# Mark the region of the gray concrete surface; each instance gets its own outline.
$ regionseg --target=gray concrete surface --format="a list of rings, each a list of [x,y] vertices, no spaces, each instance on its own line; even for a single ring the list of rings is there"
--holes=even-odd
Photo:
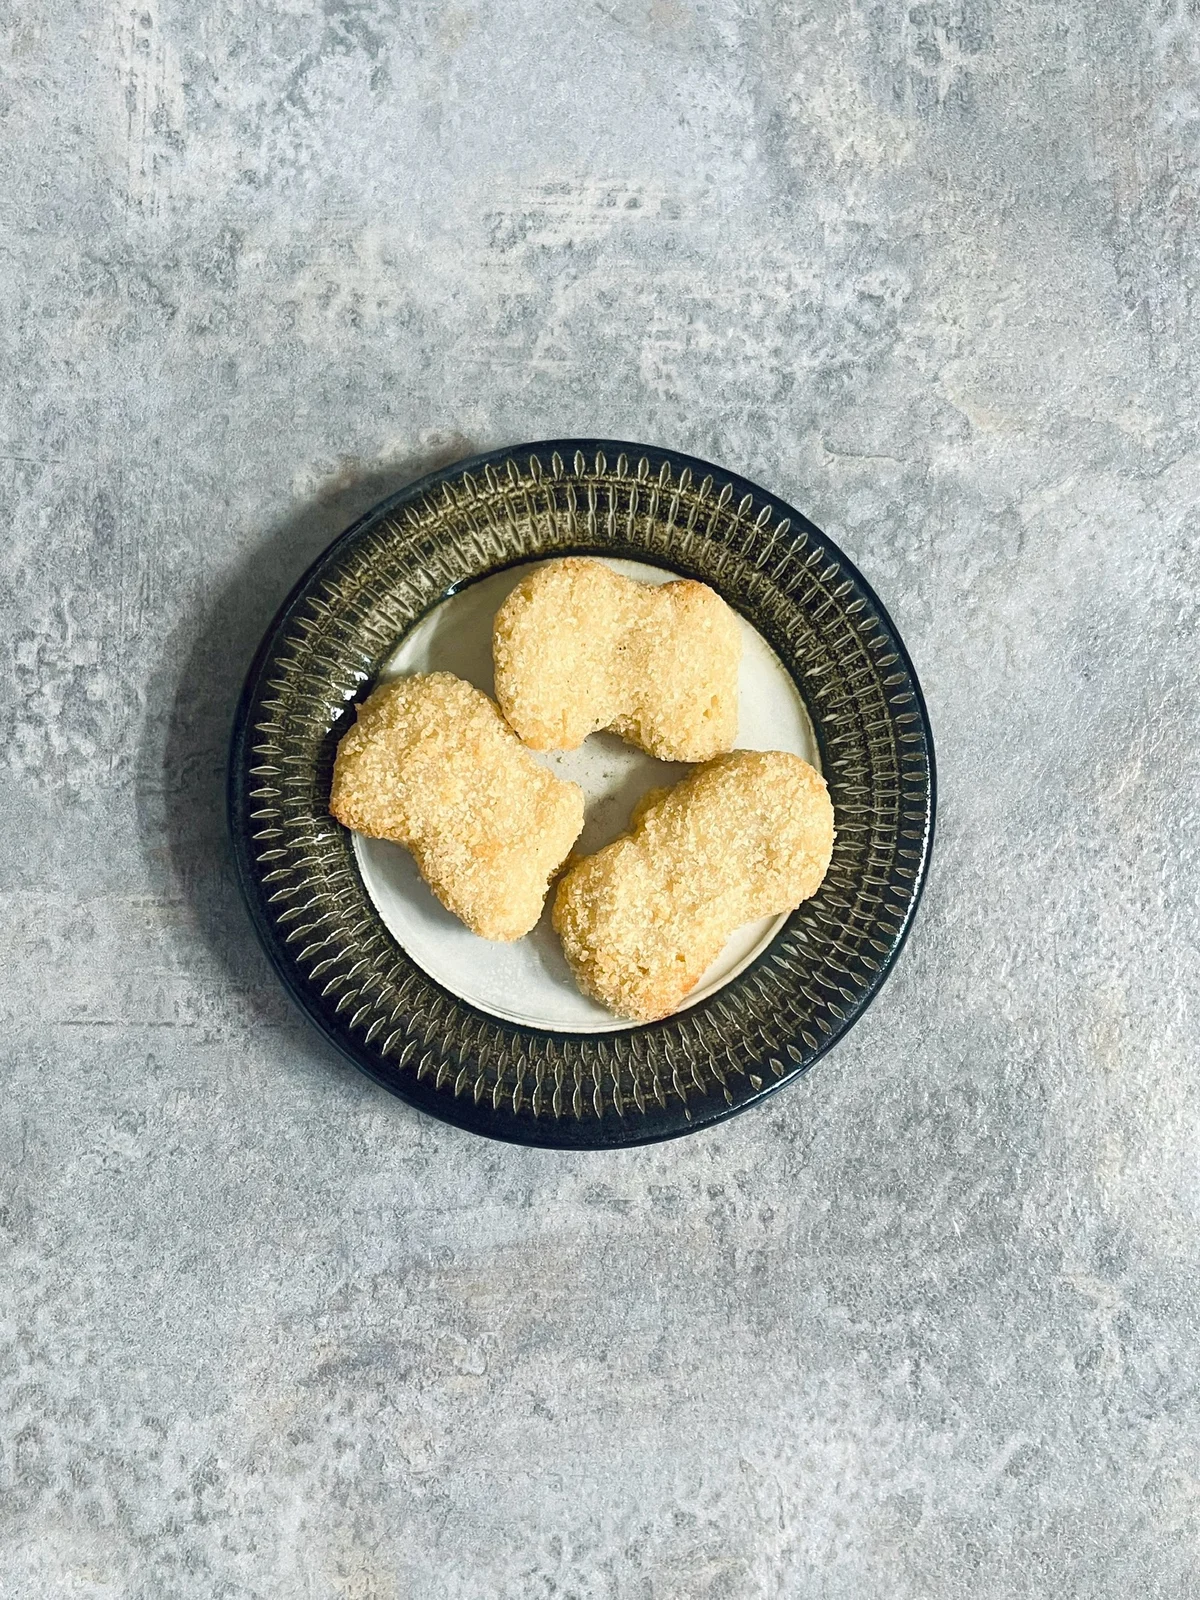
[[[0,1595],[148,1600],[681,1600],[1170,1596],[1200,1593],[1198,750],[1200,17],[1194,0],[834,0],[755,5],[743,0],[113,0],[0,3],[0,485],[4,541],[4,1072],[0,1105]],[[668,443],[739,469],[807,510],[874,580],[913,649],[938,731],[943,803],[936,865],[916,936],[870,1017],[812,1076],[759,1113],[673,1146],[589,1158],[502,1148],[423,1119],[344,1068],[285,1005],[244,921],[225,857],[219,799],[227,722],[249,651],[290,580],[351,515],[420,470],[474,449],[576,432]]]

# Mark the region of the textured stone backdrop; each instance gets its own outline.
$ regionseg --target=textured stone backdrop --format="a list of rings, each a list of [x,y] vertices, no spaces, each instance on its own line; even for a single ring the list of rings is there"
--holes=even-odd
[[[0,502],[3,508],[4,1077],[0,1090],[0,1593],[30,1600],[628,1600],[989,1600],[1196,1595],[1200,1539],[1198,955],[1200,24],[1196,0],[476,0],[0,0]],[[795,502],[841,543],[877,587],[912,647],[938,735],[943,804],[933,874],[914,938],[874,1010],[810,1078],[751,1116],[670,1146],[588,1157],[498,1147],[421,1118],[352,1073],[289,1010],[250,935],[226,861],[219,794],[230,710],[255,640],[296,574],[354,514],[416,473],[478,448],[573,433],[664,443],[720,461]]]

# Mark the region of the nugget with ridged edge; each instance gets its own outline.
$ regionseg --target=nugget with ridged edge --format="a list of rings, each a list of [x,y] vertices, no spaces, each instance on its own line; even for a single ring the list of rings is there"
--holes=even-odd
[[[534,749],[575,749],[589,734],[605,728],[663,760],[703,761],[732,748],[737,732],[737,683],[742,641],[736,615],[710,587],[687,579],[660,585],[639,583],[590,558],[565,558],[548,563],[517,584],[495,616],[493,638],[496,694],[503,713],[521,738]]]
[[[828,869],[835,836],[833,810],[823,778],[802,758],[787,752],[734,751],[697,768],[672,789],[650,791],[633,813],[630,831],[595,854],[574,864],[558,883],[552,920],[580,987],[615,1013],[639,1022],[664,1017],[679,1007],[737,928],[758,918],[790,911],[816,892]]]
[[[399,843],[411,850],[423,878],[443,905],[478,935],[494,941],[514,941],[530,931],[540,916],[550,880],[566,858],[583,825],[583,792],[545,769],[523,747],[488,696],[450,672],[400,677],[377,687],[359,709],[356,722],[338,743],[329,810],[347,828]]]

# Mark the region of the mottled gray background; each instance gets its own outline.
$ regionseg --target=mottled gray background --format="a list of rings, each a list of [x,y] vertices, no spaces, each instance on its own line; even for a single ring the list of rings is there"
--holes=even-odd
[[[1197,0],[477,0],[0,0],[0,483],[4,544],[4,1074],[0,1104],[0,1593],[7,1597],[361,1600],[933,1600],[1196,1595],[1200,1543],[1198,955],[1200,28]],[[219,791],[231,705],[254,643],[292,578],[355,513],[418,472],[475,449],[578,433],[674,445],[738,469],[803,508],[862,565],[910,642],[938,734],[943,804],[932,878],[913,940],[871,1014],[807,1080],[732,1125],[668,1146],[588,1157],[498,1147],[422,1118],[354,1074],[290,1012],[248,930],[225,858]]]

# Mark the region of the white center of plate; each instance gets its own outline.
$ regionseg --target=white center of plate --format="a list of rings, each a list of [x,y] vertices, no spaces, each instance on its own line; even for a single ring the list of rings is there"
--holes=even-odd
[[[500,1018],[529,1026],[575,1033],[602,1033],[630,1026],[578,990],[550,922],[553,888],[538,926],[522,940],[509,944],[489,942],[473,934],[438,902],[419,875],[410,853],[399,845],[354,834],[354,847],[365,885],[385,925],[405,951],[429,976],[464,1000]],[[544,562],[530,562],[474,583],[442,602],[408,633],[384,666],[379,678],[440,670],[452,672],[493,696],[491,635],[493,615],[517,582]],[[684,764],[660,762],[605,732],[570,752],[534,752],[535,758],[565,779],[578,783],[585,794],[586,822],[575,852],[589,855],[624,831],[635,802],[650,788],[674,785],[690,769]],[[791,750],[819,769],[819,755],[808,714],[788,672],[762,636],[740,617],[743,645],[739,684],[738,748]],[[685,1003],[692,1006],[731,980],[768,944],[784,918],[766,918],[737,930]],[[639,581],[660,584],[680,575],[640,562],[610,559],[606,565]]]

